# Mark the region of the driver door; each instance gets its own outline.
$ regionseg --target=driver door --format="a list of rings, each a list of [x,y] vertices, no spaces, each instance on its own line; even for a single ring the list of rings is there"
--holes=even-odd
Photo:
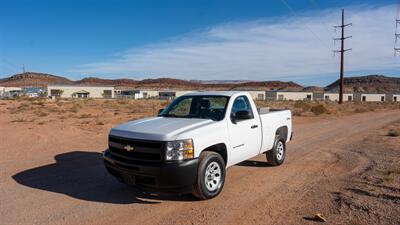
[[[248,159],[258,154],[261,147],[261,126],[259,118],[255,118],[253,110],[249,100],[246,95],[236,97],[232,106],[231,113],[230,112],[231,119],[228,123],[228,128],[230,136],[231,150],[230,156],[233,164],[238,163],[246,159]],[[236,122],[234,118],[237,111],[250,111],[251,118],[243,120],[236,120]]]

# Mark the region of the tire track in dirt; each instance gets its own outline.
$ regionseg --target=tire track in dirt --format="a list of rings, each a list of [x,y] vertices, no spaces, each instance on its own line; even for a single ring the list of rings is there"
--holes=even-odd
[[[64,185],[68,187],[58,192],[47,187],[41,190],[20,185],[7,176],[3,185],[1,201],[7,202],[7,206],[0,207],[0,213],[4,212],[4,217],[12,224],[40,223],[46,224],[208,224],[298,224],[305,221],[285,214],[289,209],[295,211],[304,207],[304,196],[309,195],[312,188],[320,184],[323,179],[349,172],[353,169],[364,168],[370,162],[362,156],[349,165],[343,165],[341,157],[347,146],[362,138],[365,132],[375,129],[400,118],[400,111],[378,111],[337,118],[319,119],[295,126],[295,137],[288,147],[287,161],[280,167],[266,167],[265,154],[228,169],[227,179],[223,192],[217,198],[207,201],[197,201],[190,196],[174,197],[143,196],[133,190],[114,182],[110,176],[106,175],[101,164],[90,165],[78,162],[79,169],[86,172],[82,179],[89,175],[97,179],[77,180],[63,170],[62,164],[53,167],[67,176]],[[74,134],[56,139],[61,143],[67,141],[61,139],[73,140],[77,143],[70,143],[57,150],[52,150],[51,144],[28,160],[10,168],[4,166],[6,176],[29,169],[48,165],[49,160],[53,161],[55,154],[70,154],[81,149],[96,149],[100,152],[104,136],[96,136],[82,144],[85,137],[76,140]],[[9,159],[24,158],[29,151],[11,152]],[[78,175],[72,168],[70,173]],[[31,179],[45,179],[38,176]],[[28,137],[24,143],[31,141]],[[86,153],[99,154],[92,151]],[[111,196],[96,196],[107,194]]]
[[[336,164],[337,160],[333,153],[340,150],[345,145],[353,142],[362,137],[362,133],[369,130],[378,128],[399,118],[400,116],[397,112],[388,112],[377,115],[372,122],[369,117],[365,115],[358,115],[340,119],[324,122],[320,125],[319,123],[301,126],[296,129],[296,139],[289,147],[288,160],[285,166],[278,168],[266,168],[250,169],[234,168],[230,171],[231,175],[228,179],[229,186],[224,191],[223,200],[213,205],[219,212],[217,217],[202,220],[201,223],[229,224],[245,224],[249,222],[274,223],[270,218],[278,218],[281,213],[288,209],[299,205],[303,195],[305,195],[308,187],[315,185],[319,182],[318,176],[323,171],[331,170]],[[196,213],[207,211],[203,206],[195,207]],[[172,222],[179,224],[182,221],[190,221],[188,216]],[[254,159],[261,161],[265,160],[264,156],[259,156]],[[330,153],[325,155],[320,162],[321,153]],[[219,208],[228,208],[229,214]],[[290,204],[284,203],[284,200],[290,200]],[[338,168],[335,173],[343,172]],[[235,195],[236,190],[240,192],[240,195]],[[346,134],[342,130],[347,130]],[[269,214],[269,217],[264,216]]]

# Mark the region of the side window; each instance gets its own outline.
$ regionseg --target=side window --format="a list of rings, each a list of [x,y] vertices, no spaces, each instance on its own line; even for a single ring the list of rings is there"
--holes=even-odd
[[[250,102],[246,96],[240,96],[235,99],[235,100],[232,107],[231,116],[232,117],[236,115],[236,112],[241,111],[249,111],[252,119],[253,118],[254,118],[252,110],[250,103]]]

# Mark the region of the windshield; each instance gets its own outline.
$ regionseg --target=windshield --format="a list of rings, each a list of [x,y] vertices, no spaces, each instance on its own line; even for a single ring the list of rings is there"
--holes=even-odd
[[[219,121],[223,119],[225,114],[228,101],[230,97],[224,96],[183,96],[176,99],[165,109],[161,112],[159,116],[166,117],[192,118],[198,118],[209,119]]]

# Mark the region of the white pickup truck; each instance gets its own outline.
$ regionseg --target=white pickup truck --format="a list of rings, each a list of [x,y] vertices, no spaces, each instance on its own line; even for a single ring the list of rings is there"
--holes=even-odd
[[[290,110],[270,110],[266,108],[257,109],[249,93],[228,91],[226,92],[201,92],[187,94],[177,98],[165,109],[161,110],[158,116],[131,121],[112,128],[109,134],[109,148],[104,152],[103,156],[106,169],[120,181],[149,191],[164,192],[192,193],[200,199],[209,199],[219,195],[224,185],[226,174],[226,168],[251,158],[262,153],[266,153],[267,162],[272,165],[279,165],[284,162],[286,150],[286,143],[292,139],[292,120]]]

